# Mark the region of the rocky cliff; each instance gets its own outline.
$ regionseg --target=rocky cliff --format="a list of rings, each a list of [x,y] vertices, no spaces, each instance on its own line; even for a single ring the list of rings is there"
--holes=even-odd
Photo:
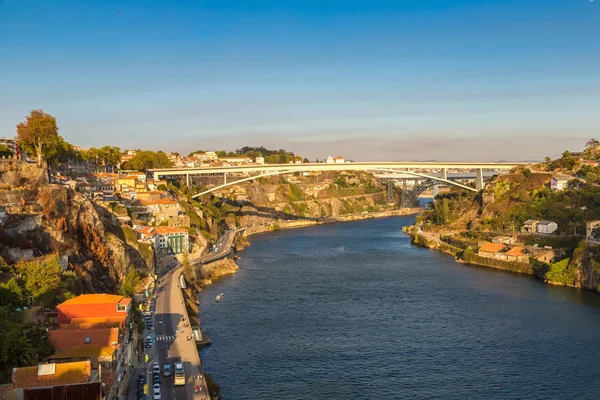
[[[12,175],[9,179],[21,182],[19,187],[11,186],[0,191],[0,207],[3,207],[6,216],[0,225],[0,255],[13,264],[22,257],[39,256],[55,252],[68,257],[68,268],[74,270],[80,279],[79,292],[115,292],[119,287],[130,267],[136,268],[144,276],[153,270],[153,257],[145,248],[129,235],[129,241],[123,229],[108,211],[93,203],[82,195],[64,186],[49,184],[39,176],[48,176],[44,170],[38,169],[38,171],[26,172],[34,178],[21,179],[14,176],[20,171],[10,171]],[[6,179],[4,173],[1,179]]]

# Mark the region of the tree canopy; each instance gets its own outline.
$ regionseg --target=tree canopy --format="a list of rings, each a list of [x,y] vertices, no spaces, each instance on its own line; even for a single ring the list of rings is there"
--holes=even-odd
[[[9,157],[13,156],[13,152],[7,147],[3,145],[0,145],[0,158],[3,157]]]
[[[32,110],[25,120],[17,125],[17,136],[23,148],[27,153],[36,157],[38,166],[41,166],[47,150],[50,145],[59,139],[58,130],[56,119],[52,116],[40,109],[38,110]]]
[[[152,151],[140,151],[133,157],[122,165],[122,169],[127,169],[143,171],[150,169],[157,168],[167,168],[172,166],[172,163],[164,152],[160,151],[156,152]]]
[[[19,262],[15,266],[16,271],[20,273],[25,283],[25,289],[36,298],[48,303],[52,303],[56,296],[61,283],[61,279],[60,275],[61,271],[59,255],[55,253],[41,260],[23,261]]]

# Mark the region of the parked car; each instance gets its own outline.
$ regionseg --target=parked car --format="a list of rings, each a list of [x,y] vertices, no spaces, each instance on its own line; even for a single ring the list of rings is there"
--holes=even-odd
[[[163,375],[166,376],[171,376],[171,368],[169,364],[165,364],[163,367]]]

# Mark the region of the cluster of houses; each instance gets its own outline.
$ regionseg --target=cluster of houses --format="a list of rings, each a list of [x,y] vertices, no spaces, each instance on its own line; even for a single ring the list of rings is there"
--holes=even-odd
[[[541,262],[550,263],[563,256],[565,251],[546,247],[541,248],[537,246],[527,246],[517,243],[515,238],[504,236],[497,236],[490,242],[486,242],[479,246],[478,253],[480,257],[493,259],[510,262],[529,264],[532,258]]]
[[[118,295],[104,294],[85,294],[68,300],[57,306],[55,317],[58,329],[48,330],[49,340],[56,350],[55,354],[47,358],[47,362],[32,367],[14,368],[12,372],[12,387],[8,397],[24,400],[31,399],[61,398],[66,399],[112,399],[122,393],[129,367],[135,362],[136,352],[135,336],[132,324],[131,299]]]
[[[556,222],[545,220],[538,220],[530,219],[524,222],[521,228],[521,232],[525,234],[552,234],[559,228]]]

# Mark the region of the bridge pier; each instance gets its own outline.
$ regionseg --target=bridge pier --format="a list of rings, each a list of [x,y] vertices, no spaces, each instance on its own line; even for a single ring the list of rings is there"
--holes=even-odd
[[[434,198],[438,195],[439,189],[437,181],[435,184],[434,182],[433,189],[433,196]]]
[[[449,179],[447,177],[447,170],[446,168],[442,168],[440,171],[440,175],[441,179],[445,180]]]
[[[394,201],[393,198],[393,184],[392,180],[387,180],[387,201],[388,203],[392,203]]]
[[[227,184],[227,174],[226,172],[223,174],[224,178],[224,184]]]
[[[484,169],[480,168],[478,170],[477,168],[476,186],[476,190],[481,191],[479,190],[483,190],[484,186],[483,175],[483,170]]]
[[[186,183],[188,190],[190,187],[190,174],[188,174],[190,173],[186,174]]]

